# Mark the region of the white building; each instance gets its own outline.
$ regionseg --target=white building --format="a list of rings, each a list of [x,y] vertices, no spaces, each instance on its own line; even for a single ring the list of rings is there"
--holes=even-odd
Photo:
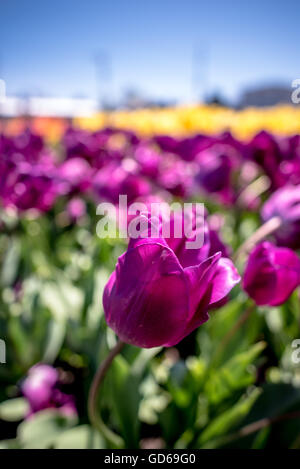
[[[7,96],[5,96],[5,87],[0,85],[0,116],[7,117],[14,117],[22,115],[36,116],[59,117],[71,118],[74,117],[84,117],[92,115],[98,110],[98,104],[96,100],[81,98],[59,98],[38,97],[22,98]]]

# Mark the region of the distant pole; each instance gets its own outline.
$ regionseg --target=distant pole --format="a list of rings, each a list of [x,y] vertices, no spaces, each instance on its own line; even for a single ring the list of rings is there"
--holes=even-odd
[[[3,57],[1,53],[0,54],[0,79],[3,79],[4,81],[3,70]]]
[[[94,60],[96,75],[97,93],[98,97],[97,97],[99,105],[102,107],[108,104],[111,99],[111,92],[109,84],[111,83],[112,79],[111,59],[109,55],[106,51],[102,50],[98,50],[94,56]]]
[[[199,102],[200,98],[203,103],[208,89],[208,70],[209,56],[209,52],[207,44],[202,44],[201,46],[197,45],[193,47],[192,66],[192,94],[194,101]]]
[[[4,105],[6,98],[6,83],[4,79],[3,72],[3,58],[1,54],[0,55],[0,117],[3,121],[4,123]]]

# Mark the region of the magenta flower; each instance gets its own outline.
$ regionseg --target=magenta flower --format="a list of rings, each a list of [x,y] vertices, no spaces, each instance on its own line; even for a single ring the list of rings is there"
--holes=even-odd
[[[31,368],[28,373],[28,376],[25,380],[22,385],[22,392],[29,402],[32,411],[35,412],[44,408],[48,406],[48,405],[51,400],[52,391],[58,379],[58,374],[57,370],[52,367],[48,365],[43,365],[39,364]]]
[[[300,150],[298,134],[288,138],[276,138],[268,133],[269,132],[262,131],[254,137],[248,146],[248,153],[264,170],[270,179],[272,184],[272,190],[283,186],[288,183],[299,184],[300,180],[300,165],[299,156]]]
[[[192,169],[189,164],[181,160],[177,156],[171,155],[164,155],[162,159],[162,164],[160,165],[159,174],[157,178],[157,183],[162,189],[166,190],[176,197],[182,198],[188,195],[191,191],[191,187],[193,182],[192,173]]]
[[[255,301],[257,305],[264,305],[275,306],[283,304],[288,298],[294,290],[300,283],[300,259],[293,251],[288,248],[280,248],[275,246],[269,242],[263,242],[254,248],[250,254],[245,271],[243,281],[243,287],[250,297]]]
[[[0,192],[3,200],[3,205],[7,207],[12,206],[16,208],[20,211],[25,211],[31,209],[35,209],[41,212],[46,212],[52,207],[58,194],[58,189],[54,175],[55,171],[54,167],[49,164],[33,164],[22,162],[10,168],[7,173],[6,178]]]
[[[67,211],[70,217],[73,221],[77,221],[79,218],[83,217],[86,213],[86,205],[84,201],[80,198],[78,197],[74,197],[68,202],[67,207]]]
[[[227,145],[216,144],[201,152],[197,155],[198,171],[196,178],[197,182],[206,193],[215,195],[224,203],[232,203],[234,199],[234,194],[232,182],[234,169],[237,167],[237,155],[235,150]]]
[[[296,249],[300,248],[300,185],[294,186],[289,185],[277,190],[267,201],[262,208],[262,217],[265,222],[276,216],[281,218],[282,222],[281,226],[273,233],[279,245],[286,246]]]
[[[96,173],[93,182],[93,189],[97,196],[101,199],[107,200],[118,205],[120,195],[127,195],[129,204],[137,198],[147,196],[151,193],[151,184],[143,177],[133,171],[126,169],[121,165],[115,162],[114,161]],[[132,163],[135,164],[135,163],[132,159]]]
[[[58,178],[61,183],[61,192],[65,194],[71,192],[83,192],[87,190],[90,186],[91,182],[92,171],[90,166],[84,158],[74,157],[66,160],[58,169]]]
[[[238,273],[230,259],[222,258],[219,252],[208,258],[209,244],[209,238],[204,235],[204,245],[198,249],[186,249],[185,244],[186,238],[176,239],[172,236],[166,240],[160,235],[156,238],[131,238],[127,250],[119,259],[115,270],[112,274],[104,290],[103,303],[107,323],[116,333],[122,341],[141,347],[149,348],[157,346],[174,346],[195,329],[208,320],[208,310],[227,295],[230,291],[240,280]],[[140,221],[147,224],[147,234],[153,221],[142,215]]]
[[[23,160],[33,163],[34,162],[38,162],[42,153],[44,149],[44,143],[43,138],[39,136],[32,133],[30,129],[27,129],[16,137],[8,138],[3,136],[2,141],[4,145],[1,149],[1,153],[5,154],[10,158],[14,159],[16,155],[22,155]]]
[[[72,158],[80,158],[84,159],[88,161],[92,164],[96,160],[98,159],[100,151],[99,139],[95,138],[95,136],[91,133],[81,129],[77,129],[70,127],[66,132],[62,140],[62,143],[65,148],[66,154],[67,159]],[[107,135],[106,139],[109,137]]]
[[[155,137],[154,136],[153,140],[159,147],[163,152],[170,153],[176,153],[179,145],[179,141],[173,137],[168,135],[159,135]]]
[[[40,154],[44,147],[44,142],[42,137],[33,133],[32,133],[30,129],[26,129],[23,133],[15,137],[14,141],[16,148],[16,152],[20,152],[25,156],[28,161],[38,160]]]
[[[143,175],[152,179],[155,179],[158,173],[159,166],[160,160],[160,155],[155,151],[147,144],[143,143],[143,144],[138,145],[134,153],[134,160],[138,163],[139,167],[139,172]]]
[[[30,369],[27,377],[24,381],[21,388],[23,394],[28,401],[30,407],[29,416],[35,413],[48,408],[54,408],[58,409],[63,413],[69,415],[76,414],[76,409],[73,396],[63,393],[60,389],[59,376],[57,370],[51,366],[43,364],[37,364]]]
[[[248,146],[249,157],[262,167],[271,180],[272,188],[275,189],[282,186],[286,182],[286,178],[280,169],[280,165],[282,162],[283,158],[279,143],[272,135],[265,131],[261,131],[252,139]]]

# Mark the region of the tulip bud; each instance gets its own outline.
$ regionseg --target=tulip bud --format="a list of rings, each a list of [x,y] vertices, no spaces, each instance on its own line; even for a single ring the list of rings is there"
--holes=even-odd
[[[250,254],[245,271],[243,281],[243,287],[250,297],[255,301],[257,305],[262,305],[277,306],[282,304],[286,301],[293,291],[300,283],[300,259],[293,251],[288,248],[279,248],[270,243],[265,241],[256,246]]]

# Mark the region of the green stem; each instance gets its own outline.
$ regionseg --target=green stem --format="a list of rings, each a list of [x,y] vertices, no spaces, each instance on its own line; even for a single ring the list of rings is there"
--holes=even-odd
[[[242,208],[247,204],[248,204],[256,199],[262,194],[269,189],[270,185],[270,180],[267,176],[263,175],[253,181],[244,189],[240,192],[236,201],[236,205],[241,206]]]
[[[234,260],[237,260],[240,256],[245,255],[258,243],[278,229],[282,223],[282,219],[276,215],[266,222],[255,231],[238,249],[233,257]]]
[[[221,444],[226,444],[231,443],[236,440],[245,437],[265,428],[282,421],[296,419],[300,419],[300,411],[294,411],[279,416],[268,418],[264,418],[257,421],[251,423],[241,428],[236,432],[224,437],[220,437]]]
[[[95,428],[103,435],[105,439],[115,447],[119,448],[125,446],[122,438],[107,427],[103,421],[100,414],[97,410],[97,398],[99,394],[99,390],[109,368],[117,354],[121,351],[125,344],[123,342],[119,341],[104,360],[99,367],[94,377],[90,390],[88,400],[88,412],[90,421]]]
[[[242,314],[234,325],[227,333],[223,338],[218,347],[216,351],[215,356],[214,362],[218,360],[218,358],[222,355],[225,348],[230,341],[235,335],[240,328],[248,319],[251,314],[255,308],[255,304],[254,303],[249,306],[249,307],[245,309],[244,313]]]

